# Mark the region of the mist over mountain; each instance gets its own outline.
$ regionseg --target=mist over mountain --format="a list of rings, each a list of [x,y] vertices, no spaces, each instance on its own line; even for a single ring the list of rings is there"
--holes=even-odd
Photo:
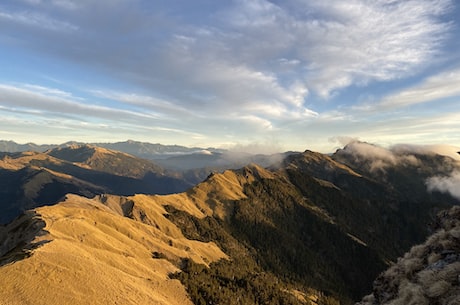
[[[207,153],[220,153],[226,150],[213,148],[188,147],[177,145],[172,145],[154,144],[150,143],[131,140],[128,140],[123,142],[109,143],[94,143],[94,145],[128,153],[137,156],[148,159],[161,159],[176,155],[194,154]]]
[[[148,160],[138,158],[127,154],[90,145],[83,145],[73,144],[48,150],[44,153],[34,152],[4,153],[0,154],[0,180],[2,184],[0,204],[2,211],[0,215],[0,223],[7,223],[24,211],[38,206],[54,204],[60,200],[68,193],[73,193],[88,197],[92,197],[98,194],[108,193],[120,195],[133,195],[137,193],[158,194],[173,193],[183,191],[193,185],[173,174],[166,173],[164,169]]]
[[[211,174],[202,182],[180,191],[164,195],[151,195],[139,186],[168,187],[183,180],[171,177],[156,164],[119,152],[89,145],[70,145],[40,153],[3,153],[2,158],[3,192],[16,200],[13,204],[1,204],[2,212],[11,213],[11,209],[29,210],[8,224],[0,227],[0,269],[2,273],[0,298],[11,304],[103,304],[119,302],[126,304],[234,304],[235,299],[242,304],[352,304],[372,292],[374,279],[394,262],[415,244],[424,242],[431,232],[428,224],[435,222],[437,213],[460,203],[443,181],[460,170],[460,162],[450,157],[413,149],[387,149],[363,142],[353,142],[329,155],[308,151],[278,155],[276,165],[262,166],[255,163]],[[160,179],[154,184],[145,183],[145,177],[152,175]],[[458,249],[449,246],[449,253],[459,255]],[[136,186],[145,191],[139,196]],[[18,285],[22,287],[18,297]]]
[[[200,153],[204,151],[221,153],[226,150],[211,148],[188,147],[177,145],[171,145],[155,144],[130,140],[122,142],[110,143],[87,143],[71,141],[61,144],[50,144],[38,145],[33,143],[21,144],[11,141],[0,140],[0,151],[5,152],[18,152],[31,151],[44,152],[50,149],[59,148],[65,148],[71,146],[88,144],[89,145],[127,153],[139,157],[146,159],[161,159],[176,155],[187,154]]]
[[[188,147],[177,145],[166,145],[128,140],[123,142],[109,143],[84,143],[72,141],[57,145],[37,145],[32,143],[24,144],[18,144],[12,141],[0,141],[0,152],[20,152],[29,151],[44,152],[50,149],[54,149],[58,148],[63,149],[74,146],[90,145],[96,147],[100,147],[126,153],[144,159],[151,160],[169,174],[174,176],[178,174],[190,184],[195,184],[200,182],[206,178],[210,173],[222,171],[231,168],[236,169],[244,166],[250,163],[256,163],[266,167],[279,165],[284,156],[293,152],[263,154],[212,148]]]

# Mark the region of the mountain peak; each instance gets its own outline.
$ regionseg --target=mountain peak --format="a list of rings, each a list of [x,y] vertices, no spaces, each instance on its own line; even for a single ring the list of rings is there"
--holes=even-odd
[[[89,160],[93,156],[96,151],[96,147],[89,144],[84,144],[72,142],[60,147],[55,148],[47,151],[46,153],[52,156],[66,161],[73,162],[79,162],[83,163]]]
[[[344,174],[351,175],[357,177],[361,177],[361,175],[342,163],[336,161],[329,156],[321,153],[306,150],[305,152],[288,156],[285,160],[286,167],[289,169],[299,169],[313,176],[313,177],[325,180],[330,180],[334,177],[340,174]]]
[[[142,178],[146,173],[151,172],[159,174],[163,174],[163,169],[149,161],[135,157],[126,153],[121,152],[89,144],[75,144],[64,147],[59,147],[48,151],[47,154],[65,161],[71,162],[85,168],[89,168],[104,172],[108,172],[123,176],[138,178]]]

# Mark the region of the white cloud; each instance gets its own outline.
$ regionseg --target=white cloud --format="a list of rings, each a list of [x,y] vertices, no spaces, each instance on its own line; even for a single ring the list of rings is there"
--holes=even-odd
[[[460,200],[460,171],[455,171],[449,176],[442,177],[440,176],[432,177],[426,180],[428,191],[436,191],[448,193],[456,198]]]
[[[405,144],[396,144],[391,149],[396,152],[401,153],[405,152],[420,153],[420,154],[427,153],[432,153],[450,157],[451,158],[460,161],[460,154],[457,152],[460,152],[460,147],[450,145],[442,144],[423,145]]]
[[[140,107],[140,108],[152,111],[157,114],[174,115],[192,115],[192,111],[189,110],[184,107],[182,107],[176,103],[174,103],[161,99],[146,95],[142,95],[134,93],[118,92],[106,89],[104,90],[97,89],[99,90],[90,90],[89,92],[94,96],[112,100],[118,102]]]
[[[304,42],[305,47],[300,50],[304,60],[309,63],[312,75],[308,78],[311,82],[314,89],[321,95],[327,97],[335,90],[341,89],[353,84],[364,84],[371,81],[396,79],[409,75],[432,58],[439,50],[439,44],[445,38],[445,34],[449,28],[449,24],[439,22],[435,17],[446,11],[451,1],[354,1],[339,1],[315,2],[312,7],[313,13],[325,17],[312,20],[300,26],[305,36]]]
[[[254,142],[243,144],[245,143],[239,143],[231,145],[225,147],[228,151],[224,154],[225,158],[229,159],[233,157],[237,157],[238,153],[265,154],[274,154],[279,153],[283,151],[283,147],[277,142],[272,140],[268,140],[264,142]],[[281,156],[279,160],[281,162]],[[248,155],[242,155],[247,156]]]
[[[144,118],[155,118],[148,114],[119,109],[115,109],[111,107],[99,106],[77,101],[73,99],[71,94],[58,89],[48,88],[41,86],[35,86],[28,84],[22,87],[4,84],[0,84],[0,104],[12,109],[20,109],[33,110],[70,116],[72,115],[79,116],[87,116],[108,119],[129,119],[134,120]]]
[[[434,102],[447,98],[456,97],[460,98],[460,70],[458,69],[445,71],[427,78],[420,83],[411,87],[402,90],[396,93],[386,96],[377,103],[371,104],[367,104],[354,107],[357,110],[370,111],[374,112],[394,109],[419,104]]]
[[[206,134],[216,142],[229,134],[232,138],[259,136],[267,133],[281,135],[284,141],[299,142],[298,146],[327,141],[332,134],[348,134],[378,141],[388,135],[401,137],[402,141],[409,134],[431,136],[454,126],[456,118],[453,113],[448,121],[436,121],[441,115],[415,118],[405,117],[365,116],[366,112],[359,112],[317,101],[318,95],[326,99],[339,94],[343,88],[367,85],[372,82],[401,79],[423,69],[440,54],[441,45],[452,26],[440,18],[454,2],[448,0],[360,1],[312,1],[290,0],[284,1],[242,0],[204,5],[201,1],[179,5],[154,1],[135,1],[115,0],[109,1],[29,0],[19,5],[0,5],[0,36],[14,38],[14,44],[22,46],[22,51],[38,54],[44,59],[58,59],[67,69],[48,75],[64,82],[73,78],[80,90],[90,94],[98,104],[62,90],[33,85],[17,86],[17,91],[0,88],[8,94],[10,102],[3,100],[6,106],[51,113],[122,121],[133,126],[144,124],[167,130],[189,130],[199,138]],[[379,106],[388,108],[424,102],[428,95],[439,98],[458,94],[458,71],[453,70],[428,79],[420,85],[386,97]],[[57,28],[73,31],[71,36]],[[34,107],[33,99],[40,102]],[[117,85],[109,85],[114,79]]]
[[[449,8],[450,0],[428,1],[328,1],[327,3],[290,1],[276,4],[264,0],[240,1],[211,12],[213,24],[201,24],[194,19],[195,24],[182,24],[176,19],[170,19],[154,13],[155,4],[151,4],[151,10],[143,10],[133,2],[128,10],[125,1],[116,1],[102,13],[100,5],[95,5],[88,2],[79,3],[79,13],[65,15],[69,24],[75,24],[80,33],[72,37],[73,44],[63,42],[55,51],[58,56],[72,56],[90,65],[95,62],[99,67],[114,71],[113,75],[143,86],[147,89],[177,103],[196,103],[208,99],[207,107],[225,111],[234,106],[243,106],[249,103],[271,104],[271,100],[301,108],[310,90],[324,97],[329,97],[333,92],[354,84],[364,84],[371,81],[393,79],[408,75],[435,55],[449,25],[441,22],[435,18]],[[52,11],[45,10],[40,13],[42,17],[22,18],[26,22],[49,24],[56,28],[63,25],[51,22]],[[124,22],[119,23],[117,15],[120,10],[126,11]],[[83,47],[66,52],[69,45],[79,45]],[[129,39],[128,44],[121,44],[123,39]],[[88,45],[88,37],[92,38],[92,45]],[[71,4],[71,0],[57,2]],[[287,62],[292,69],[286,71]],[[35,38],[27,43],[33,45]]]
[[[346,154],[354,158],[356,162],[365,164],[371,172],[377,173],[380,172],[384,172],[388,167],[398,165],[406,166],[409,165],[419,165],[419,160],[409,151],[396,151],[388,149],[375,145],[363,142],[353,141],[345,146],[341,153]],[[340,139],[344,141],[344,138]]]

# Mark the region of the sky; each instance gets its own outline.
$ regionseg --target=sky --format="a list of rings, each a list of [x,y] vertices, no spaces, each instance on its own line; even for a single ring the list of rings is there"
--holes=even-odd
[[[401,143],[427,145],[447,144],[460,147],[460,2],[452,0],[282,0],[193,0],[1,0],[0,8],[0,139],[22,143],[57,144],[72,140],[86,142],[115,142],[129,139],[154,143],[223,148],[236,147],[264,152],[308,149],[323,152],[331,152],[352,138],[385,146]]]

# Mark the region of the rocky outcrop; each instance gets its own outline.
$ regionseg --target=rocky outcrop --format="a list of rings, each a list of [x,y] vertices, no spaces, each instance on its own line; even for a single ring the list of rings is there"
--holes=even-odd
[[[424,244],[415,246],[392,266],[375,280],[373,292],[356,305],[404,305],[415,304],[420,305],[437,304],[456,305],[460,304],[460,206],[455,206],[449,210],[441,212],[438,216],[435,225],[436,232],[428,238]]]

